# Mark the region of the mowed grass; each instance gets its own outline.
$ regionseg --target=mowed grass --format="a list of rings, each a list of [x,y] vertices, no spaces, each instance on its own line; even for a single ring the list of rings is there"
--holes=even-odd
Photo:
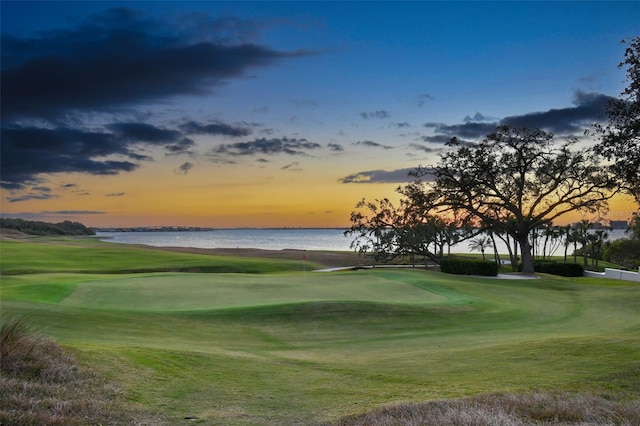
[[[166,251],[155,249],[109,243],[89,238],[67,239],[41,238],[36,242],[2,241],[0,247],[0,266],[3,275],[55,272],[88,272],[119,273],[163,271],[206,272],[212,273],[231,272],[264,273],[303,270],[302,262],[289,260],[275,259],[239,258],[230,259],[226,257]]]
[[[545,276],[536,280],[506,280],[453,276],[419,270],[375,270],[328,273],[302,272],[296,262],[279,263],[280,272],[274,272],[273,260],[259,260],[171,254],[173,261],[235,265],[254,262],[251,270],[238,273],[167,273],[180,264],[154,258],[166,252],[75,241],[71,244],[2,243],[2,271],[8,268],[14,275],[2,275],[1,301],[3,315],[22,315],[75,354],[81,363],[124,385],[129,399],[165,416],[169,425],[186,423],[185,417],[194,417],[199,424],[318,424],[392,403],[432,400],[490,393],[536,390],[583,391],[612,395],[624,399],[640,399],[640,286],[630,283],[582,278],[573,279]],[[36,273],[15,273],[30,270],[29,264],[8,251],[45,254],[51,264],[39,262]],[[91,262],[62,261],[68,248],[80,248]],[[159,272],[125,273],[133,269]]]

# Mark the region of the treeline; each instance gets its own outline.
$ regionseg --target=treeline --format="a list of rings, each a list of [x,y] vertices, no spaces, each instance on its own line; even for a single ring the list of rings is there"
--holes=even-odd
[[[15,230],[26,234],[42,236],[59,235],[95,235],[95,231],[78,222],[65,221],[60,223],[49,223],[38,221],[29,221],[17,218],[0,218],[0,228]]]

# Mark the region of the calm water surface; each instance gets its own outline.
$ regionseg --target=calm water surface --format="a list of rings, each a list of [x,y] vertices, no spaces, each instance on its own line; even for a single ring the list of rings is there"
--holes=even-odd
[[[313,250],[351,251],[350,244],[354,238],[343,236],[344,229],[221,229],[210,231],[149,232],[100,232],[96,234],[102,239],[117,243],[134,244],[141,244],[153,246],[208,248],[252,248],[274,250],[290,249]],[[450,248],[452,253],[470,253],[468,242],[464,242]],[[624,230],[609,231],[609,239],[613,240],[624,237]],[[497,241],[499,253],[507,253],[507,248]],[[565,247],[561,246],[556,249],[555,255],[563,255]],[[493,249],[487,249],[487,255],[493,253]],[[573,247],[570,247],[568,252],[572,253]]]
[[[340,229],[222,229],[210,231],[149,232],[98,232],[98,236],[111,242],[131,244],[143,244],[153,246],[207,248],[251,248],[275,250],[289,249],[318,250],[349,251],[352,238],[343,236],[344,230]]]

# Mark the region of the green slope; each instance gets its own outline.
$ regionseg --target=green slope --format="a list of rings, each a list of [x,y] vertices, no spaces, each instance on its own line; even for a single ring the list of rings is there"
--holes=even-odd
[[[504,280],[453,276],[417,270],[378,270],[331,273],[275,272],[266,264],[263,273],[169,273],[111,274],[54,272],[87,266],[50,260],[50,270],[43,260],[36,274],[2,276],[2,315],[24,315],[73,352],[85,364],[93,366],[126,386],[129,397],[180,422],[187,416],[196,416],[202,424],[308,424],[398,401],[416,401],[500,391],[552,389],[618,392],[624,398],[640,398],[640,314],[640,286],[622,282],[546,277],[536,280]],[[83,247],[85,252],[108,250],[108,257],[93,256],[92,271],[124,271],[132,266],[129,249],[85,245]],[[28,269],[28,262],[6,261],[6,250],[20,246],[2,244],[3,267]],[[157,251],[136,248],[138,258],[153,266]],[[49,259],[61,257],[58,245],[38,249],[49,253]],[[237,264],[237,259],[222,257],[215,262]]]

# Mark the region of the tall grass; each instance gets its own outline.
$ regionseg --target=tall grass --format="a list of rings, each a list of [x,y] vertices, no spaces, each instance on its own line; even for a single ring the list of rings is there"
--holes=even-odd
[[[12,318],[1,321],[0,330],[0,424],[8,426],[75,425],[101,424],[118,425],[159,425],[163,423],[162,419],[128,403],[124,400],[121,389],[107,382],[94,373],[79,367],[74,358],[67,354],[58,344],[33,330],[31,326],[22,318]]]
[[[22,319],[12,318],[1,322],[0,328],[0,367],[3,372],[12,371],[19,368],[20,364],[28,359],[30,354],[42,339],[39,335],[33,333],[26,321]]]
[[[334,426],[415,426],[419,425],[442,426],[460,425],[469,426],[570,425],[620,425],[631,426],[640,424],[640,401],[617,402],[592,394],[580,394],[545,392],[532,392],[519,394],[496,394],[465,398],[409,404],[399,404],[390,406],[364,414],[346,417],[335,423]]]

